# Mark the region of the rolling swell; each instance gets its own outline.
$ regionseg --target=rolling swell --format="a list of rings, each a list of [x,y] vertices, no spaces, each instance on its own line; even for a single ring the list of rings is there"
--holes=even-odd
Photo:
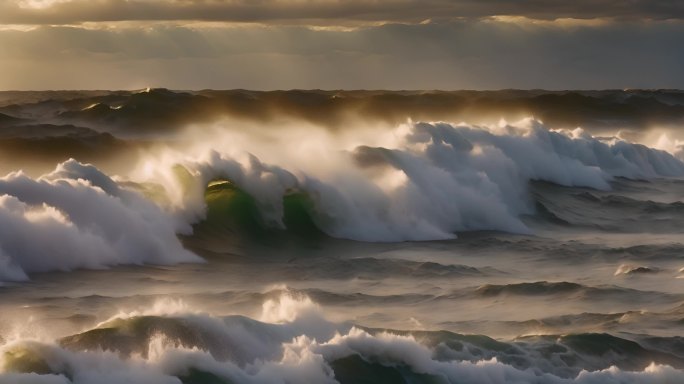
[[[664,203],[648,200],[644,201],[635,199],[625,196],[610,194],[601,196],[587,192],[582,192],[575,195],[577,199],[589,202],[589,203],[617,209],[629,210],[631,212],[654,213],[668,213],[679,214],[684,212],[684,203],[679,201],[668,203]]]
[[[581,284],[569,282],[554,282],[540,281],[538,282],[526,282],[501,285],[487,284],[474,289],[473,294],[483,298],[488,298],[514,296],[527,297],[562,297],[566,299],[593,301],[614,301],[619,302],[627,300],[643,303],[663,302],[676,303],[683,299],[683,295],[652,291],[644,291],[611,285],[597,286],[586,286]],[[452,296],[459,296],[458,292]]]
[[[525,283],[521,283],[505,285],[493,285],[489,284],[477,288],[476,293],[485,296],[494,296],[504,294],[527,295],[547,295],[573,293],[586,289],[587,288],[577,283],[563,282],[551,282],[541,281],[543,282]]]
[[[663,233],[679,233],[683,222],[684,202],[680,201],[664,202],[643,199],[644,192],[638,188],[642,182],[622,180],[610,191],[600,191],[583,188],[570,188],[543,182],[532,182],[531,187],[537,207],[537,213],[529,219],[531,224],[542,223],[546,225],[589,229],[613,232],[636,233],[640,232]],[[649,186],[658,187],[668,181],[652,180]],[[655,198],[662,193],[650,192]]]
[[[405,260],[360,257],[349,259],[327,258],[308,258],[302,262],[292,266],[292,273],[298,273],[300,278],[316,278],[343,279],[360,278],[364,279],[403,278],[432,279],[443,278],[466,278],[500,274],[502,273],[491,268],[476,268],[464,265],[453,265],[430,262],[421,262]],[[285,273],[289,272],[285,266]]]
[[[490,114],[516,118],[522,115],[535,115],[554,126],[590,126],[606,128],[634,128],[640,130],[655,124],[669,124],[682,121],[682,91],[660,90],[551,91],[538,90],[464,91],[358,91],[293,90],[289,91],[207,90],[196,92],[182,92],[163,89],[151,89],[146,92],[104,91],[0,92],[0,113],[21,117],[29,117],[41,120],[52,119],[57,114],[62,122],[86,122],[93,125],[104,124],[109,130],[126,130],[136,132],[135,126],[146,130],[177,130],[187,121],[210,120],[226,115],[266,122],[285,116],[341,130],[357,119],[399,124],[409,118],[416,120],[430,120],[477,119]]]
[[[518,321],[508,320],[470,321],[465,320],[461,321],[442,322],[439,326],[463,332],[473,332],[493,334],[504,332],[512,337],[520,335],[548,335],[578,333],[603,333],[620,334],[634,338],[641,343],[648,343],[651,338],[656,343],[660,343],[661,337],[638,335],[647,327],[675,331],[669,333],[673,336],[666,336],[656,349],[664,350],[677,355],[677,349],[667,349],[670,340],[677,345],[678,336],[676,330],[680,325],[680,317],[675,313],[667,311],[661,313],[642,311],[628,311],[626,312],[596,313],[587,313],[569,314]]]

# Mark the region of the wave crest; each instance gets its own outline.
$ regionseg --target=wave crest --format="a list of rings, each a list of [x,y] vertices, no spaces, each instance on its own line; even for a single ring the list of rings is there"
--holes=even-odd
[[[183,248],[175,234],[183,228],[174,224],[170,216],[152,202],[137,193],[123,188],[112,179],[92,166],[70,160],[59,165],[53,172],[34,179],[20,172],[0,178],[0,242],[0,280],[26,280],[27,273],[80,268],[99,268],[119,264],[169,264],[181,262],[199,262],[200,258]]]
[[[667,152],[613,138],[595,138],[580,129],[569,131],[549,130],[538,121],[529,119],[512,125],[478,126],[420,122],[404,125],[397,130],[395,145],[387,147],[359,146],[339,153],[335,148],[327,148],[336,161],[321,173],[316,164],[292,165],[285,161],[273,165],[264,163],[254,154],[240,158],[211,150],[197,157],[175,159],[191,177],[190,187],[186,178],[182,189],[189,191],[174,203],[186,218],[197,220],[204,216],[203,192],[210,181],[225,178],[254,198],[264,221],[278,228],[285,227],[283,197],[292,192],[302,193],[311,200],[313,221],[325,232],[334,237],[366,241],[436,240],[454,238],[457,231],[496,230],[518,233],[532,233],[519,216],[534,213],[535,207],[527,187],[531,180],[542,180],[565,186],[587,187],[602,190],[611,189],[610,182],[616,177],[643,179],[684,176],[684,163]]]

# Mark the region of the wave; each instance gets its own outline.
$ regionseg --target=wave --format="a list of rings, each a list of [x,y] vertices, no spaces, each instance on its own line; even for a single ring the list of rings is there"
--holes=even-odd
[[[503,285],[494,285],[488,284],[477,288],[476,292],[481,295],[486,296],[494,296],[504,294],[527,295],[547,295],[556,294],[573,293],[585,289],[581,284],[566,282],[551,282],[541,281],[543,282],[522,283]]]
[[[16,165],[21,164],[22,169],[32,171],[36,174],[44,173],[46,169],[53,169],[56,164],[71,158],[78,158],[81,162],[91,161],[108,162],[113,159],[123,168],[135,166],[135,159],[138,151],[150,145],[141,141],[122,140],[107,132],[99,132],[89,128],[69,125],[46,124],[29,124],[0,127],[0,160],[6,163],[1,166],[2,171],[8,172],[16,170]]]
[[[611,194],[603,196],[597,196],[587,192],[577,194],[576,199],[584,200],[593,205],[601,206],[607,209],[621,210],[626,215],[639,215],[640,218],[648,218],[651,220],[661,219],[666,219],[672,216],[681,216],[684,212],[684,202],[678,201],[667,203],[658,202],[650,200],[639,200],[624,196]]]
[[[598,261],[611,264],[618,268],[623,264],[636,266],[645,264],[678,262],[684,250],[684,245],[677,241],[677,237],[664,241],[642,241],[636,245],[622,242],[614,243],[607,243],[592,239],[577,240],[570,243],[556,241],[553,237],[539,236],[524,236],[485,232],[460,233],[459,244],[468,252],[478,252],[486,254],[506,253],[535,255],[551,263],[561,262],[565,265],[590,264]],[[676,274],[678,268],[661,268],[660,272],[669,272]]]
[[[411,118],[415,120],[434,119],[449,120],[458,119],[517,118],[527,115],[534,115],[555,126],[591,126],[599,128],[629,128],[639,131],[653,125],[669,125],[681,122],[684,99],[681,91],[656,90],[556,91],[534,91],[508,90],[479,92],[475,91],[349,91],[299,90],[266,92],[245,90],[182,92],[159,89],[149,89],[144,92],[104,91],[0,92],[0,112],[16,116],[37,119],[53,119],[56,115],[61,121],[105,125],[112,130],[125,130],[136,133],[142,131],[179,129],[186,121],[209,120],[226,115],[263,122],[286,118],[295,118],[336,129],[343,129],[356,119],[397,124]]]
[[[537,215],[527,217],[527,222],[533,225],[541,226],[572,227],[611,232],[634,233],[679,233],[682,222],[682,212],[684,212],[684,203],[680,201],[661,202],[649,199],[668,195],[658,189],[666,186],[671,180],[654,180],[650,182],[628,182],[624,180],[617,182],[617,188],[609,191],[590,190],[586,188],[569,188],[542,182],[531,183],[531,189],[537,208]],[[647,188],[639,185],[647,183]],[[679,200],[680,196],[672,196]]]
[[[223,180],[216,180],[209,183],[203,197],[206,203],[206,218],[195,227],[195,231],[202,232],[211,232],[223,234],[233,232],[241,236],[246,236],[263,241],[267,239],[274,240],[280,235],[297,236],[311,239],[326,236],[317,226],[312,219],[313,203],[308,195],[301,193],[287,193],[282,198],[282,231],[277,231],[278,227],[266,221],[260,212],[258,203],[254,197],[242,190],[229,181]]]
[[[415,123],[400,127],[395,147],[358,146],[352,151],[331,154],[337,165],[321,174],[304,166],[288,169],[286,164],[268,165],[251,154],[243,160],[213,151],[197,157],[177,160],[186,175],[180,183],[163,177],[166,188],[184,190],[183,199],[173,203],[188,220],[200,220],[205,216],[203,200],[206,187],[212,180],[226,180],[253,198],[263,222],[277,228],[286,228],[283,199],[291,193],[301,194],[310,202],[307,212],[311,222],[324,233],[333,237],[365,241],[437,240],[454,238],[457,231],[496,230],[518,233],[533,233],[519,216],[534,213],[535,208],[527,186],[530,181],[542,180],[565,186],[578,186],[607,191],[615,177],[641,179],[684,176],[684,163],[665,152],[615,139],[601,140],[580,131],[550,131],[536,120],[527,120],[517,124],[497,127],[458,125],[443,123]]]
[[[437,326],[462,332],[510,335],[507,337],[520,337],[520,335],[558,335],[576,333],[618,333],[635,338],[637,334],[642,334],[645,328],[667,330],[678,330],[680,318],[676,312],[652,312],[640,310],[634,311],[603,313],[586,312],[577,314],[569,314],[533,319],[521,320],[455,321],[440,322]],[[656,349],[666,351],[672,354],[681,354],[681,344],[677,344],[678,336],[664,338],[675,344],[674,348],[667,348],[668,342],[661,342]],[[644,344],[653,336],[641,336],[636,339],[639,343]]]
[[[616,176],[643,179],[684,175],[684,164],[669,153],[614,139],[597,139],[581,131],[550,131],[538,121],[529,119],[513,125],[487,126],[454,125],[445,123],[410,123],[397,129],[394,144],[383,147],[358,146],[345,152],[324,148],[334,160],[321,167],[311,161],[295,166],[286,161],[277,165],[266,164],[254,155],[230,155],[210,150],[191,157],[166,152],[159,158],[151,157],[143,175],[133,172],[128,179],[110,177],[95,167],[71,160],[59,165],[55,171],[34,179],[22,173],[13,173],[0,180],[3,221],[15,230],[2,232],[2,280],[23,280],[27,273],[78,268],[99,268],[119,264],[196,262],[202,260],[184,249],[174,235],[189,235],[194,229],[197,235],[234,234],[233,238],[276,239],[325,239],[329,237],[376,242],[415,241],[453,239],[458,232],[488,230],[533,234],[522,216],[535,213],[534,195],[530,193],[529,181],[542,180],[565,186],[608,190]],[[575,225],[573,206],[556,199],[553,205],[544,200],[545,211],[562,221]],[[597,197],[601,206],[632,203],[617,199],[581,195],[571,197],[591,206]],[[648,203],[648,212],[679,209],[679,204]],[[620,217],[608,217],[619,228]],[[593,223],[589,207],[582,211]],[[64,246],[53,248],[58,241]]]
[[[621,264],[616,271],[614,275],[625,275],[648,274],[652,274],[661,272],[661,270],[657,268],[653,267],[642,266],[638,266],[626,264]]]
[[[476,268],[465,265],[446,264],[431,262],[423,262],[395,259],[386,259],[367,257],[357,257],[349,259],[327,257],[323,258],[307,258],[301,262],[291,266],[284,265],[281,270],[284,276],[297,276],[303,279],[339,279],[368,278],[377,279],[397,277],[422,279],[451,278],[460,278],[475,277],[501,274],[501,272],[491,268]]]
[[[498,285],[492,284],[483,285],[475,289],[474,293],[480,297],[518,296],[529,297],[539,296],[558,297],[575,300],[608,301],[616,301],[629,300],[635,302],[650,303],[662,301],[671,302],[677,302],[684,297],[679,295],[653,291],[644,291],[611,285],[597,286],[586,286],[581,284],[569,282],[555,282],[539,281]],[[455,297],[463,294],[460,291],[447,297]]]
[[[80,383],[109,382],[193,383],[211,382],[222,383],[307,382],[351,383],[377,380],[423,383],[467,381],[477,383],[535,382],[539,383],[648,382],[678,381],[684,378],[681,338],[654,338],[632,339],[597,333],[561,335],[528,336],[509,341],[498,341],[483,335],[466,335],[443,331],[408,331],[366,328],[350,324],[337,324],[327,321],[317,307],[307,298],[290,294],[265,303],[261,320],[238,316],[217,317],[175,309],[165,314],[153,311],[118,316],[84,332],[61,338],[53,343],[22,340],[8,342],[0,347],[2,370],[0,382],[36,382]]]
[[[182,262],[200,262],[202,259],[183,248],[175,233],[184,231],[184,225],[173,223],[170,216],[165,213],[156,205],[135,192],[122,188],[117,182],[94,167],[71,160],[61,164],[53,172],[34,179],[20,172],[0,178],[0,225],[3,229],[0,233],[0,280],[27,280],[27,273],[60,270],[64,271],[76,268],[99,268],[119,264],[166,264]]]

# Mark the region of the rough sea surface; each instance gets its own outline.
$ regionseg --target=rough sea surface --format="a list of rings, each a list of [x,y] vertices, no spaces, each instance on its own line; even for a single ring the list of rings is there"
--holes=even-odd
[[[4,176],[0,177],[0,383],[684,383],[684,151],[676,127],[684,121],[684,94],[677,91],[435,93],[290,91],[281,93],[147,90],[140,92],[5,93],[0,98],[0,154]],[[486,114],[492,121],[475,119]]]

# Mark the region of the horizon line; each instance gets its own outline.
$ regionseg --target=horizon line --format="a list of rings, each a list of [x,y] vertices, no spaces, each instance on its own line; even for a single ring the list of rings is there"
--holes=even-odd
[[[238,88],[208,88],[188,89],[161,87],[147,87],[145,88],[113,89],[95,88],[87,89],[12,89],[0,90],[0,93],[24,93],[47,92],[142,92],[156,90],[164,90],[174,92],[235,91],[264,92],[262,93],[275,92],[383,92],[441,92],[445,93],[454,92],[503,92],[508,91],[537,92],[620,92],[643,91],[670,91],[683,92],[684,88],[598,88],[594,89],[588,88],[560,88],[556,89],[548,88],[487,88],[479,89],[465,88],[443,89],[431,89],[427,88],[423,89],[416,88],[412,89],[352,88],[347,89],[341,88],[318,88],[260,89]]]

